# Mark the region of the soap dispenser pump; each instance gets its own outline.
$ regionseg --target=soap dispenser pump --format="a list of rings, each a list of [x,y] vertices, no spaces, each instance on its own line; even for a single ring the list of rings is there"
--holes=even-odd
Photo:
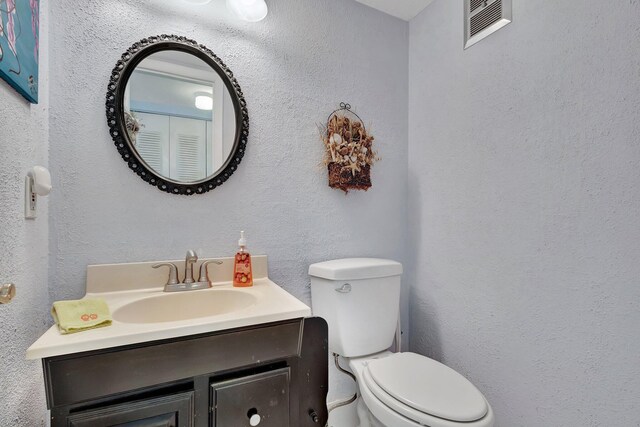
[[[251,260],[251,256],[246,249],[246,239],[244,235],[244,231],[241,231],[241,235],[239,241],[238,240],[239,250],[235,257],[234,263],[233,284],[234,287],[248,287],[253,286],[253,281]]]

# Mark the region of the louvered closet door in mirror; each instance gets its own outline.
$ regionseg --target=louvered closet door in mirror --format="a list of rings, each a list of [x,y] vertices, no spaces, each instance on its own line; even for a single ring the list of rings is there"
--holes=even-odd
[[[137,135],[135,145],[138,152],[147,165],[163,176],[181,182],[196,182],[205,178],[211,173],[208,167],[208,151],[213,151],[208,146],[211,140],[207,133],[211,127],[209,121],[155,114],[139,113],[138,117],[144,126]]]
[[[164,176],[169,176],[170,154],[170,122],[168,117],[162,115],[143,113],[138,113],[139,119],[145,125],[140,130],[135,140],[135,147],[140,155],[148,165],[159,173]]]
[[[206,133],[207,129],[207,122],[202,120],[176,117],[170,117],[170,177],[175,180],[182,182],[196,182],[203,179],[207,176],[207,137]]]

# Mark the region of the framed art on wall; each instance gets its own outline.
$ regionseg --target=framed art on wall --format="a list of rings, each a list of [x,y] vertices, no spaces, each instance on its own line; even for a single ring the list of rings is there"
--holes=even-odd
[[[39,0],[0,0],[0,76],[31,103],[38,103],[38,65],[39,43]]]

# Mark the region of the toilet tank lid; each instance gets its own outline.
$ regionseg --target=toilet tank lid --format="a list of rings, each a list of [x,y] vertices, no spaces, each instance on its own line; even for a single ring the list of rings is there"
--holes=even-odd
[[[349,258],[347,259],[338,259],[317,263],[310,265],[308,272],[310,276],[334,280],[349,280],[366,279],[387,277],[401,275],[403,271],[402,264],[393,260],[370,258]]]

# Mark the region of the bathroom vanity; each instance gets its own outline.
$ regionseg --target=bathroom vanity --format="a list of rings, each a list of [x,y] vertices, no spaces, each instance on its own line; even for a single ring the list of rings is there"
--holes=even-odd
[[[210,289],[167,294],[157,287],[158,271],[149,268],[148,263],[90,266],[87,275],[87,296],[104,298],[113,312],[113,326],[62,336],[54,326],[28,349],[27,358],[42,358],[48,407],[51,411],[51,427],[93,427],[106,426],[139,427],[237,427],[242,426],[291,427],[324,426],[327,420],[326,400],[328,375],[327,356],[327,325],[323,319],[310,317],[309,308],[266,278],[266,257],[254,257],[255,287],[238,291],[225,282],[217,283]],[[222,278],[234,260],[223,257],[217,271]],[[120,277],[137,277],[135,288],[116,279]],[[212,303],[218,296],[226,303],[221,305]],[[234,292],[244,293],[239,300]]]
[[[220,332],[47,358],[43,360],[47,401],[51,414],[51,426],[95,427],[100,426],[186,426],[231,427],[257,425],[270,427],[319,426],[326,422],[327,331],[325,322],[317,318],[306,318]]]

